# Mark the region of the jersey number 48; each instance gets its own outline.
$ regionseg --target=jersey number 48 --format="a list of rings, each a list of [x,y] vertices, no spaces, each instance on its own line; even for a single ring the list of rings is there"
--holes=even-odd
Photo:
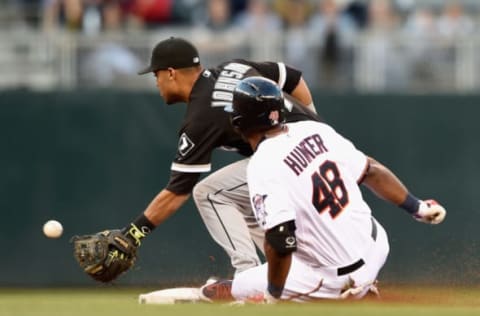
[[[313,190],[312,203],[316,209],[320,214],[328,210],[331,217],[334,218],[340,214],[344,207],[348,204],[349,200],[348,194],[336,164],[334,162],[327,160],[319,167],[319,171],[313,173],[311,177],[313,186]]]

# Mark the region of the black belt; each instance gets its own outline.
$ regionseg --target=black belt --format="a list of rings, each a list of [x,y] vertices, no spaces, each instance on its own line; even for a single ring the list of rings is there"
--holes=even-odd
[[[364,265],[365,263],[363,259],[359,259],[359,260],[351,264],[337,269],[337,275],[340,276],[345,275],[351,273],[355,271]],[[372,225],[371,236],[374,241],[376,241],[377,235],[377,227],[373,218],[371,218]]]
[[[337,275],[340,276],[345,275],[351,273],[355,271],[364,265],[365,263],[363,259],[360,259],[354,263],[351,264],[337,269]]]

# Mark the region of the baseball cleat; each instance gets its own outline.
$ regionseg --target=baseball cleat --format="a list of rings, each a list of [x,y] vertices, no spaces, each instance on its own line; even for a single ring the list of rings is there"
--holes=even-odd
[[[218,302],[235,301],[231,293],[232,284],[232,280],[220,280],[218,281],[210,279],[201,287],[199,292],[200,300],[208,302]]]

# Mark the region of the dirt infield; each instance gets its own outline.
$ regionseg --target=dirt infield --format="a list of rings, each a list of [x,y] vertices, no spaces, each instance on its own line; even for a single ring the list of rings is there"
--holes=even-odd
[[[448,306],[463,306],[480,307],[480,287],[461,287],[429,286],[421,285],[417,286],[409,285],[380,285],[381,299],[369,297],[363,301],[381,304],[387,303],[411,305],[425,305]]]
[[[144,305],[138,303],[138,294],[159,289],[101,287],[78,289],[12,289],[6,288],[0,289],[0,316],[83,316],[87,315],[120,316],[140,315],[145,316],[206,316],[227,314],[231,316],[257,315],[268,316],[316,316],[320,315],[337,316],[351,315],[360,316],[384,315],[395,316],[414,316],[418,315],[427,316],[480,316],[480,287],[475,288],[418,286],[397,286],[383,285],[381,289],[381,298],[369,298],[358,301],[324,301],[316,303],[302,304],[293,303],[272,305],[246,305],[238,307],[234,307],[224,304],[211,304],[205,303],[166,305]]]

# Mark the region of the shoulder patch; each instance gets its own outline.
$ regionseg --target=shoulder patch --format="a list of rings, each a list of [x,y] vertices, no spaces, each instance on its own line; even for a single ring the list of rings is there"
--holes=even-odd
[[[186,133],[182,133],[182,134],[180,137],[178,144],[178,152],[179,152],[181,156],[185,156],[193,149],[195,145],[192,141],[187,135]]]
[[[264,202],[267,196],[266,194],[255,194],[253,198],[252,199],[252,203],[254,207],[255,211],[255,214],[258,222],[263,226],[266,224],[265,217],[268,215],[265,208],[265,204]]]

